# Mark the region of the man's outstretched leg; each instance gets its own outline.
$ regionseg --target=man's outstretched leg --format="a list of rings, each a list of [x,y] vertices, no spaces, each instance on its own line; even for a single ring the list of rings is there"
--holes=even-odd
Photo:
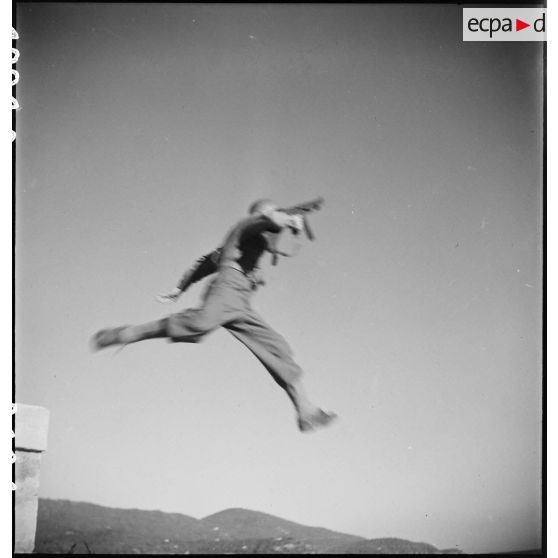
[[[167,319],[162,319],[135,326],[124,326],[101,330],[94,335],[92,341],[93,350],[98,350],[115,345],[124,345],[148,339],[167,337]]]
[[[206,335],[221,325],[229,314],[223,311],[216,302],[221,302],[214,299],[201,308],[197,309],[189,309],[162,319],[135,326],[124,326],[101,330],[95,334],[92,341],[93,349],[97,350],[114,345],[125,345],[149,339],[162,338],[169,338],[175,341],[194,343],[199,342]]]
[[[245,301],[234,288],[222,288],[231,272],[234,276],[240,273],[232,269],[228,274],[224,274],[212,283],[212,287],[207,290],[202,306],[198,308],[192,308],[170,315],[166,318],[134,326],[124,326],[108,329],[104,329],[95,334],[92,341],[93,349],[97,350],[114,345],[123,345],[145,340],[166,337],[174,341],[193,343],[201,341],[203,337],[226,322],[234,320],[243,315],[245,306]]]
[[[336,418],[335,414],[324,411],[310,401],[302,385],[302,370],[293,359],[291,349],[284,339],[262,320],[256,312],[251,311],[240,320],[224,325],[236,338],[249,348],[271,374],[274,379],[286,392],[295,407],[299,429],[304,432],[313,430],[318,427],[326,426]]]

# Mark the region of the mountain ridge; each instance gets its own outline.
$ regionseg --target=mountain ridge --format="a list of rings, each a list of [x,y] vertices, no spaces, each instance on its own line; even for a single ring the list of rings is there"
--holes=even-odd
[[[322,527],[307,526],[263,512],[242,508],[229,508],[199,519],[185,514],[148,510],[112,508],[90,503],[53,499],[39,499],[35,552],[48,554],[66,553],[149,554],[279,554],[386,553],[443,553],[431,545],[393,538],[371,539],[339,532]]]

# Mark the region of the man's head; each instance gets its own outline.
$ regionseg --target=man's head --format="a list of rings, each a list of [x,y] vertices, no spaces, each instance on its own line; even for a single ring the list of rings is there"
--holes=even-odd
[[[249,206],[248,211],[250,215],[255,215],[259,214],[261,215],[265,215],[272,211],[277,209],[278,207],[276,203],[269,199],[259,199],[254,202]]]

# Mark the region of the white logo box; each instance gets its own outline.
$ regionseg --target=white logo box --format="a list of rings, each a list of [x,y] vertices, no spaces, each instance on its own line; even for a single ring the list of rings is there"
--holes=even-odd
[[[546,41],[547,21],[546,8],[463,8],[463,41]]]

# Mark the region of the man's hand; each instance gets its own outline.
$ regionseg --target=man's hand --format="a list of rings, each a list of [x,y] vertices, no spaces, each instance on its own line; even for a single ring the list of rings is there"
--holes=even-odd
[[[290,228],[294,232],[300,232],[303,228],[303,217],[300,215],[290,215],[282,211],[273,209],[264,214],[277,225],[282,228]]]
[[[156,300],[161,303],[166,304],[172,303],[176,302],[183,292],[177,287],[170,292],[166,294],[160,294],[156,296]]]
[[[304,221],[302,215],[291,215],[291,220],[288,226],[295,233],[297,233],[303,230],[304,226]]]

